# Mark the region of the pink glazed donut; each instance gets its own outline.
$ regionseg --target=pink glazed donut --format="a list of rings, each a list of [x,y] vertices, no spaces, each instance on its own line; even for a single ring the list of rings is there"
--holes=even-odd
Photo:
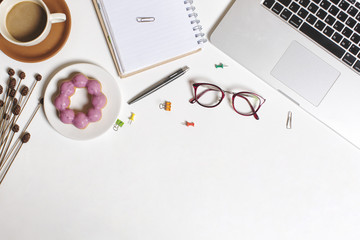
[[[80,129],[85,129],[89,123],[99,121],[102,117],[102,108],[104,108],[107,102],[106,96],[102,93],[101,88],[100,82],[94,79],[89,79],[83,74],[79,73],[74,76],[71,80],[63,82],[60,86],[59,90],[60,94],[55,98],[54,104],[59,113],[59,117],[62,122],[66,124],[72,124],[76,127]],[[91,97],[91,107],[87,113],[81,112],[76,112],[69,108],[71,103],[70,99],[74,94],[77,88],[87,88],[88,93]]]

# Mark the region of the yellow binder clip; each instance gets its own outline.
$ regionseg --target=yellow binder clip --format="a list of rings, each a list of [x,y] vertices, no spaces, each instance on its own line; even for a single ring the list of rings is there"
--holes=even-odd
[[[164,109],[166,111],[171,111],[171,102],[165,101],[165,103],[161,103],[159,106],[160,109]]]

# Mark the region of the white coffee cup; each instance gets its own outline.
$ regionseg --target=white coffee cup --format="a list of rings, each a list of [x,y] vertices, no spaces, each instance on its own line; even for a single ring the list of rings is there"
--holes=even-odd
[[[52,24],[66,21],[66,15],[62,13],[51,13],[45,3],[41,0],[3,0],[0,4],[0,34],[8,41],[14,44],[21,46],[32,46],[38,44],[46,39],[46,38],[50,32]],[[21,41],[13,37],[9,32],[7,28],[7,18],[9,13],[17,4],[26,2],[30,2],[38,4],[45,12],[47,19],[44,27],[41,33],[35,38],[28,41]]]

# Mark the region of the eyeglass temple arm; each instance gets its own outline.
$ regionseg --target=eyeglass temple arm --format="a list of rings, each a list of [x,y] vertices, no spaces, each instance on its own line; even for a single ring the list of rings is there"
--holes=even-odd
[[[265,103],[266,99],[263,98],[257,94],[255,94],[258,98],[260,102],[260,103],[256,111],[255,110],[251,104],[250,103],[248,100],[250,106],[252,107],[251,108],[254,114],[253,114],[256,120],[259,120],[259,116],[258,116],[257,112],[264,103]]]
[[[247,102],[249,105],[251,109],[253,114],[252,114],[256,120],[259,120],[259,117],[256,112],[254,108],[248,99],[244,97],[244,98]]]
[[[256,120],[259,120],[259,117],[256,110],[255,110],[253,106],[247,98],[243,96],[241,96],[242,98],[246,100],[246,101],[249,105],[253,114],[252,114]],[[264,102],[261,103],[261,98],[259,98],[260,103],[259,106],[258,110]],[[265,99],[264,100],[265,102]]]

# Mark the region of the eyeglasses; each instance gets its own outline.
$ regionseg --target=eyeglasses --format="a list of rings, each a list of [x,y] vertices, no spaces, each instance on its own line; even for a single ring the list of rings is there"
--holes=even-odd
[[[259,119],[257,112],[266,100],[258,94],[250,92],[238,92],[236,93],[228,91],[223,90],[219,87],[213,84],[205,83],[193,83],[194,93],[194,97],[188,101],[192,104],[196,102],[200,105],[207,108],[212,108],[218,106],[224,98],[226,93],[233,94],[232,99],[232,106],[235,111],[239,114],[245,116],[254,116],[258,121]]]

